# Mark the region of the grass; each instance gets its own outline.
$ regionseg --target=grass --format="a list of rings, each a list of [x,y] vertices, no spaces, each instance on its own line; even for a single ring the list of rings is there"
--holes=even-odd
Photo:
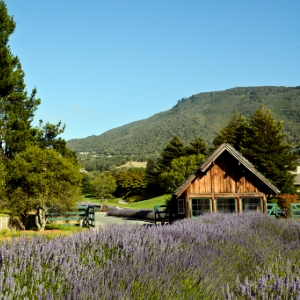
[[[45,231],[28,230],[22,231],[16,230],[18,231],[13,231],[6,229],[0,230],[0,242],[6,241],[15,238],[19,238],[23,236],[24,235],[29,238],[32,236],[36,236],[41,234],[46,235],[47,239],[51,239],[58,236],[67,236],[78,232],[87,230],[86,228],[82,228],[77,226],[67,225],[52,224],[48,224],[45,228]]]
[[[0,217],[9,217],[10,215],[10,211],[7,209],[5,209],[1,208],[0,211]]]
[[[125,168],[123,167],[130,168],[146,168],[147,162],[146,162],[130,161],[123,165],[116,168]]]
[[[86,230],[86,228],[78,227],[80,226],[68,225],[51,224],[47,224],[45,228],[45,230],[58,230],[69,233],[73,233]]]
[[[97,204],[102,204],[104,203],[108,205],[121,207],[122,208],[143,209],[153,209],[155,204],[156,205],[165,205],[166,201],[171,195],[170,194],[167,194],[145,200],[131,203],[119,203],[119,201],[123,199],[120,198],[103,200],[99,199],[97,199],[88,195],[83,196],[83,200],[82,201],[86,203]]]
[[[2,229],[4,230],[0,230],[0,241],[11,240],[9,239],[20,237],[22,236],[22,232],[20,231],[11,231],[7,229]]]
[[[157,197],[146,200],[130,203],[126,204],[126,206],[120,206],[120,204],[117,206],[123,207],[137,209],[153,209],[154,207],[154,205],[165,205],[166,201],[170,196],[170,194],[166,194]]]

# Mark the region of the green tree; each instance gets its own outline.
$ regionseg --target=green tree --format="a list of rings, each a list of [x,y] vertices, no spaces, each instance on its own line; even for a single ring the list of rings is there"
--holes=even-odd
[[[231,118],[228,124],[221,130],[217,136],[213,141],[214,149],[218,148],[222,143],[228,143],[233,146],[236,150],[241,152],[246,147],[248,147],[249,142],[248,140],[250,136],[249,133],[250,128],[248,127],[250,126],[245,116],[242,116],[239,112],[235,112]]]
[[[146,169],[146,176],[148,181],[147,194],[161,194],[164,192],[168,192],[174,191],[179,184],[186,178],[187,174],[192,172],[200,163],[207,153],[206,145],[202,138],[196,137],[194,141],[190,143],[190,146],[186,147],[180,139],[176,136],[169,141],[169,142],[162,152],[160,157],[156,160],[149,160]],[[183,170],[180,170],[181,166]]]
[[[190,146],[186,147],[186,155],[190,155],[199,154],[207,155],[208,153],[207,149],[207,145],[206,144],[202,138],[198,136],[199,137],[196,137],[194,141],[190,143]]]
[[[91,194],[92,192],[90,181],[91,181],[91,175],[90,177],[89,173],[83,173],[82,175],[81,192],[81,193],[85,195],[86,194]]]
[[[150,159],[147,161],[146,170],[146,178],[147,182],[146,193],[149,197],[154,197],[160,195],[164,193],[164,188],[160,185],[159,181],[160,169],[159,164],[159,160],[157,159]]]
[[[0,0],[0,22],[1,26],[0,31],[0,67],[1,65],[0,72],[0,98],[5,97],[11,93],[15,84],[16,79],[12,76],[14,72],[13,72],[18,63],[18,58],[12,55],[10,49],[8,45],[10,35],[14,32],[16,25],[12,17],[8,15],[7,8],[3,0]]]
[[[146,172],[144,168],[123,168],[114,172],[114,178],[115,176],[117,182],[118,188],[116,192],[119,196],[123,196],[127,197],[131,195],[145,194],[144,193],[144,192],[147,186],[147,183]]]
[[[254,164],[257,169],[261,172],[269,179],[284,193],[293,193],[295,190],[294,185],[294,176],[289,172],[296,168],[295,161],[296,158],[295,153],[291,152],[291,145],[285,142],[285,136],[283,133],[283,123],[275,120],[271,112],[262,105],[261,105],[250,118],[249,124],[250,126],[247,148],[243,151],[245,156]]]
[[[28,144],[32,143],[35,130],[31,129],[31,123],[38,105],[40,104],[40,99],[35,99],[36,89],[33,89],[29,97],[25,88],[24,77],[25,75],[21,67],[21,64],[17,56],[14,56],[11,52],[8,44],[10,35],[14,32],[15,27],[15,23],[12,17],[9,16],[4,1],[0,0],[0,85],[0,146],[5,156],[12,158],[14,154],[24,150]]]
[[[33,129],[34,131],[34,140],[36,144],[43,148],[50,148],[55,150],[59,153],[64,157],[72,159],[77,164],[77,157],[75,152],[67,148],[66,141],[62,138],[58,136],[63,133],[66,127],[64,124],[63,127],[60,121],[56,124],[52,124],[48,122],[44,124],[40,119],[38,127]]]
[[[160,156],[159,164],[161,173],[163,171],[170,167],[171,163],[174,158],[178,158],[182,156],[185,156],[186,152],[186,149],[183,143],[178,136],[174,136],[163,150]]]
[[[91,193],[98,198],[101,199],[113,198],[113,195],[112,195],[115,191],[117,187],[117,184],[115,179],[110,172],[101,172],[95,171],[93,172],[92,173],[92,178],[90,181]]]
[[[9,159],[6,182],[6,194],[7,204],[13,215],[28,215],[31,211],[36,211],[36,225],[39,230],[43,230],[46,223],[46,215],[47,207],[54,207],[61,211],[66,211],[72,209],[79,198],[81,179],[80,166],[76,164],[71,160],[63,157],[56,151],[52,149],[42,149],[35,145],[26,148],[26,150],[15,155],[14,159]]]
[[[186,156],[182,156],[178,158],[174,158],[171,163],[169,170],[164,172],[160,174],[159,178],[161,182],[161,184],[165,189],[168,193],[172,192],[178,188],[183,181],[187,179],[205,159],[205,155],[201,154]]]
[[[267,178],[284,193],[294,193],[294,176],[289,172],[295,169],[295,153],[290,151],[291,147],[285,140],[285,136],[283,133],[283,125],[281,121],[276,121],[270,111],[265,106],[261,105],[248,120],[242,115],[235,113],[229,123],[221,131],[214,141],[214,146],[217,147],[224,142],[227,142],[237,149],[245,157]]]

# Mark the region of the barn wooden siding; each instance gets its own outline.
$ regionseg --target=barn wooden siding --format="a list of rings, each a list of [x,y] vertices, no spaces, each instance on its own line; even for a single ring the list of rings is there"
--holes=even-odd
[[[232,205],[234,204],[234,211],[239,212],[243,211],[243,206],[245,210],[259,210],[265,212],[267,211],[267,198],[273,195],[281,192],[259,172],[251,163],[229,144],[224,143],[209,156],[202,165],[201,164],[173,194],[173,200],[169,208],[173,215],[177,214],[177,218],[187,217],[191,217],[191,199],[198,200],[203,203],[203,210],[207,212],[207,207],[208,203],[204,204],[206,199],[209,199],[210,211],[217,211],[217,199],[223,200],[228,201],[227,207],[225,211],[228,209],[232,212]],[[179,210],[179,203],[181,208],[184,202],[185,212]],[[194,202],[195,207],[201,207],[202,204],[198,204]],[[195,208],[196,216],[200,208]],[[251,204],[251,197],[253,201]],[[259,202],[257,199],[261,199]]]
[[[235,198],[238,212],[242,212],[242,206],[241,197],[260,197],[262,200],[262,211],[266,213],[267,207],[266,205],[267,201],[265,193],[270,193],[269,189],[264,186],[259,179],[242,165],[238,163],[238,161],[228,153],[223,153],[223,155],[216,160],[212,166],[205,173],[199,172],[197,177],[190,184],[180,198],[184,198],[186,203],[185,205],[186,209],[186,217],[191,217],[191,212],[190,199],[202,197],[205,198],[211,198],[211,207],[212,211],[217,211],[216,198],[222,198],[226,197],[231,198]]]
[[[229,153],[225,153],[217,159],[212,167],[205,173],[199,172],[198,177],[192,182],[188,188],[188,194],[221,194],[228,193],[226,194],[245,193],[257,193],[262,192],[266,189],[257,177],[243,166],[239,165],[235,158],[233,158]]]

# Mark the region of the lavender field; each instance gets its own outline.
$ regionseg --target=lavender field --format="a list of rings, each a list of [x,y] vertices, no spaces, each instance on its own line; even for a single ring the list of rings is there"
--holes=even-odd
[[[300,271],[299,267],[300,247],[300,226],[298,222],[287,220],[277,220],[258,213],[236,214],[215,214],[205,215],[193,220],[188,219],[166,226],[111,226],[101,230],[80,233],[67,237],[60,237],[49,240],[41,236],[29,239],[23,238],[0,245],[0,299],[300,299]]]

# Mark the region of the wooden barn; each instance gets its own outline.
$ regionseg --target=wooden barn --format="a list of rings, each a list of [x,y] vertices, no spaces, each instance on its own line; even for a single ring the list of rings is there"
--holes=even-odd
[[[204,163],[198,167],[195,171],[173,194],[173,198],[169,205],[170,212],[174,218],[185,218],[196,217],[206,212],[233,212],[258,211],[267,212],[267,199],[271,196],[281,192],[271,183],[244,157],[234,148],[230,144],[224,143],[208,157]]]

